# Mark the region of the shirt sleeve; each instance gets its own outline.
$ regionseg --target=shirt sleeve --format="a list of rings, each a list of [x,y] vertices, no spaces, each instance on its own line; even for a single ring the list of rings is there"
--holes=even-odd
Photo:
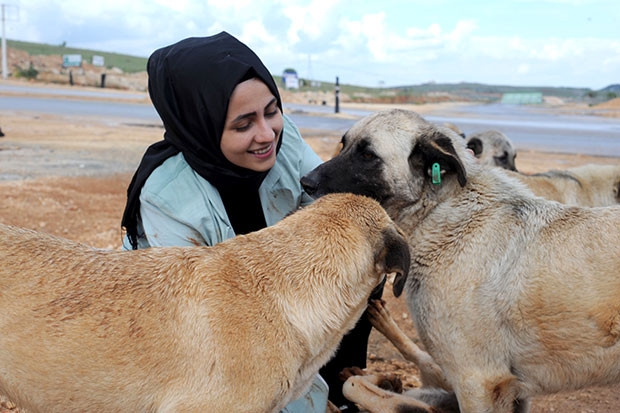
[[[289,133],[293,136],[298,143],[299,157],[299,161],[298,170],[299,174],[298,178],[299,180],[305,175],[311,171],[323,162],[321,158],[317,155],[307,142],[303,138],[297,126],[286,116],[284,116],[286,123],[285,128],[289,128]],[[299,203],[300,206],[306,206],[312,203],[315,200],[311,197],[301,188],[301,191]]]
[[[317,155],[307,142],[303,138],[299,130],[289,117],[285,115],[284,117],[286,130],[295,138],[295,141],[299,142],[300,160],[299,173],[300,171],[300,177],[303,176],[315,168],[324,161]]]

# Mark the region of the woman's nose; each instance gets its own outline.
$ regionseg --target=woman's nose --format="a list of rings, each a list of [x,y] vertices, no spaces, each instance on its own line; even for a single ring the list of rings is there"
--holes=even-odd
[[[258,122],[258,130],[256,136],[256,141],[269,141],[274,139],[276,134],[272,126],[266,119],[263,119]]]

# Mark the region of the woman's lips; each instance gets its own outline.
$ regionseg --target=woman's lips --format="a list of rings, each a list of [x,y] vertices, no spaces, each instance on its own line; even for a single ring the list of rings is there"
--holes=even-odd
[[[274,142],[268,146],[267,147],[255,150],[249,151],[250,153],[259,158],[265,158],[270,157],[273,152],[275,147],[275,146]]]

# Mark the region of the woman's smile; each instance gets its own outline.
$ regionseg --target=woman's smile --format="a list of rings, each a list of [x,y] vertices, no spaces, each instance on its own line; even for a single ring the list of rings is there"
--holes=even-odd
[[[253,150],[251,150],[248,152],[260,158],[267,158],[271,156],[274,151],[275,147],[275,141],[267,146],[259,149]]]

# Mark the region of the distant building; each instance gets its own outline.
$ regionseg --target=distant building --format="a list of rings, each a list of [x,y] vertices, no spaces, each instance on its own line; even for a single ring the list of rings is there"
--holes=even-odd
[[[283,82],[286,89],[299,89],[299,79],[297,73],[294,69],[285,69],[282,76]]]
[[[543,103],[543,94],[539,92],[532,92],[530,93],[504,93],[501,100],[501,104],[514,104],[518,105],[527,104],[539,104]]]

